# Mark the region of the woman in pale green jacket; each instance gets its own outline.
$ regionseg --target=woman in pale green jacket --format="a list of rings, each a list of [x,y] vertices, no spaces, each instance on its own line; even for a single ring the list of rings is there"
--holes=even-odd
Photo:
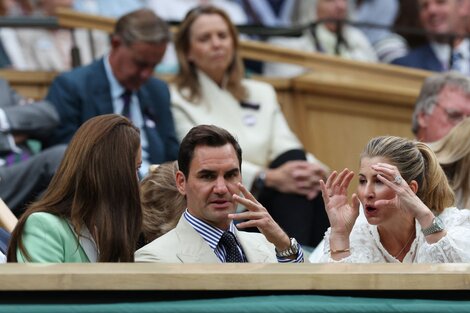
[[[65,153],[64,158],[43,197],[29,207],[20,219],[12,234],[8,255],[8,262],[31,262],[52,263],[75,262],[133,262],[136,245],[141,227],[142,216],[140,203],[137,171],[141,164],[140,132],[127,118],[114,114],[109,114],[94,117],[83,124],[72,139]]]

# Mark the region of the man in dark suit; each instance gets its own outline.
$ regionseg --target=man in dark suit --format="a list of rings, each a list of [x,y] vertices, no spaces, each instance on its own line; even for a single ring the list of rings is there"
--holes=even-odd
[[[59,146],[41,151],[33,151],[37,150],[32,139],[41,139],[49,135],[59,122],[59,117],[54,107],[46,101],[40,101],[33,103],[19,96],[4,80],[0,80],[0,197],[17,216],[21,214],[26,204],[31,201],[46,188],[56,169],[61,160],[65,147]]]
[[[143,162],[140,174],[145,174],[150,164],[173,160],[177,159],[178,142],[175,133],[173,118],[170,109],[169,91],[165,83],[153,77],[154,68],[161,60],[165,52],[170,36],[168,25],[151,11],[146,9],[141,9],[123,16],[117,21],[114,34],[111,39],[111,50],[109,54],[91,64],[60,75],[55,79],[50,88],[46,99],[52,102],[59,113],[61,122],[57,130],[46,144],[50,146],[59,143],[68,143],[75,132],[81,124],[90,118],[101,114],[114,113],[126,115],[141,131],[142,154]]]
[[[393,61],[393,64],[433,71],[440,72],[451,70],[455,70],[469,76],[470,72],[470,44],[468,40],[463,37],[455,37],[452,45],[449,45],[449,38],[448,34],[458,34],[462,33],[465,26],[460,18],[462,7],[459,3],[463,0],[418,0],[419,10],[419,17],[425,31],[429,33],[429,42],[425,45],[414,49],[404,56]]]

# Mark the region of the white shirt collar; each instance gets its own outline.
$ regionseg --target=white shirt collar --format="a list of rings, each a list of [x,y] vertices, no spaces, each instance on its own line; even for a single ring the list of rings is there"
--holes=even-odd
[[[125,91],[125,89],[118,81],[114,75],[109,61],[109,54],[105,56],[104,56],[103,60],[105,69],[105,72],[109,83],[110,89],[112,100],[120,98]]]
[[[431,46],[438,59],[442,65],[444,69],[448,70],[450,57],[450,47],[448,44],[444,44],[436,42],[431,42]],[[460,52],[462,55],[466,63],[470,63],[470,43],[468,39],[464,39],[454,50],[454,52]]]

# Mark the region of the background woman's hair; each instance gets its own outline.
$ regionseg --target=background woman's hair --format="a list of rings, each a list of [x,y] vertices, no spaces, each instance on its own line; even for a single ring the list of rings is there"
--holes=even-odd
[[[456,126],[444,137],[438,141],[429,145],[436,155],[441,166],[446,174],[450,184],[456,196],[456,206],[460,208],[470,208],[470,142],[469,138],[470,134],[470,118],[467,118]]]

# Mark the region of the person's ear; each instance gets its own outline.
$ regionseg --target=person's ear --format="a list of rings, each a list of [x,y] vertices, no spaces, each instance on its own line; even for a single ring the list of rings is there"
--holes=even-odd
[[[111,38],[111,47],[114,49],[116,49],[123,44],[122,40],[119,36],[115,35],[114,34]]]
[[[193,55],[192,55],[191,51],[188,51],[186,55],[186,59],[191,63],[193,63],[194,59]]]
[[[416,194],[417,193],[419,188],[418,183],[414,180],[412,180],[409,184],[410,189]]]
[[[182,195],[186,196],[186,189],[185,191],[186,180],[185,176],[181,171],[177,171],[176,176],[176,186],[178,190]]]
[[[426,128],[428,125],[428,114],[426,112],[422,111],[418,113],[417,117],[417,121],[420,128]]]

